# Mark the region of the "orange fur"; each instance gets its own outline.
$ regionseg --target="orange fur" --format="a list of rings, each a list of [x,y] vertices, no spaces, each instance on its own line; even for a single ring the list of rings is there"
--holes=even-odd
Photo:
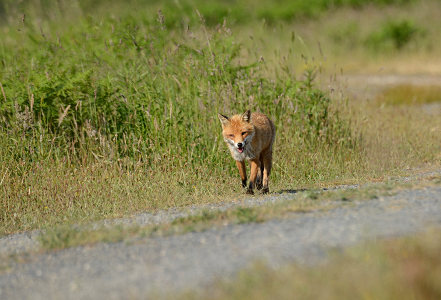
[[[245,160],[250,161],[251,168],[250,173],[250,178],[247,193],[254,194],[254,186],[259,189],[263,187],[262,192],[266,194],[269,190],[268,185],[268,179],[271,171],[272,163],[272,157],[273,145],[275,137],[275,127],[272,121],[266,115],[256,112],[251,114],[249,110],[241,115],[235,115],[230,118],[220,114],[219,115],[223,130],[222,134],[230,150],[232,156],[236,161],[242,181],[242,185],[246,187],[246,177]]]

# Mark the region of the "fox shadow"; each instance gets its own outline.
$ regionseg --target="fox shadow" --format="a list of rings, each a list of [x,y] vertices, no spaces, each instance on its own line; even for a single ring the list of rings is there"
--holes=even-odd
[[[299,189],[285,189],[277,191],[276,193],[281,194],[287,193],[291,194],[295,194],[301,192],[307,191],[309,189],[303,188]]]
[[[310,189],[304,188],[301,188],[297,189],[286,189],[280,190],[275,193],[280,194],[286,193],[293,194],[295,194],[300,192],[311,191],[317,191],[317,189]],[[318,190],[322,191],[326,191],[330,189],[328,188],[321,188]]]

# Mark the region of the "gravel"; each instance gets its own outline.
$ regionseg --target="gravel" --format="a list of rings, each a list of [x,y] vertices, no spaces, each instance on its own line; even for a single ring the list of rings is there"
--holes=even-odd
[[[111,227],[117,225],[123,225],[127,226],[134,225],[143,226],[164,224],[169,223],[176,219],[200,214],[204,211],[225,211],[237,207],[252,207],[275,203],[295,199],[298,191],[294,190],[288,190],[280,193],[262,197],[251,197],[245,198],[239,201],[234,201],[195,206],[191,206],[184,208],[174,208],[166,210],[161,210],[151,213],[146,212],[137,214],[131,217],[110,219],[100,221],[89,224],[85,224],[84,227],[90,229],[95,229],[103,227]],[[0,238],[0,256],[17,255],[22,253],[40,251],[39,238],[40,230],[34,230],[28,232],[13,234],[6,236]],[[342,185],[323,189],[323,192],[330,190],[345,189],[355,189],[360,185]]]
[[[104,299],[147,298],[154,292],[178,292],[187,288],[197,289],[217,278],[229,276],[256,260],[264,260],[275,267],[291,262],[312,263],[326,259],[326,251],[331,247],[344,247],[364,240],[412,234],[423,230],[429,226],[441,227],[441,186],[416,190],[401,191],[394,196],[359,202],[324,212],[296,213],[287,219],[275,220],[257,224],[248,224],[231,226],[178,236],[146,239],[139,239],[131,243],[100,244],[94,247],[78,247],[50,253],[36,254],[22,262],[12,262],[9,269],[0,274],[0,299]]]
[[[142,213],[126,218],[109,219],[86,225],[89,228],[98,228],[103,225],[109,227],[117,225],[137,225],[141,226],[154,225],[169,223],[176,219],[199,214],[203,211],[224,211],[236,207],[249,207],[258,206],[291,200],[296,198],[298,190],[287,190],[279,194],[274,194],[264,197],[251,197],[236,201],[210,204],[199,206],[192,206],[182,209],[174,209],[162,210],[152,213]],[[0,237],[0,256],[16,255],[29,252],[39,251],[40,247],[38,238],[40,234],[39,229],[27,232]],[[438,171],[424,172],[411,176],[406,177],[388,178],[392,182],[407,182],[421,179],[431,176],[436,176],[441,174],[441,170]],[[337,190],[355,189],[361,187],[380,185],[381,183],[370,183],[362,185],[341,185],[322,189],[322,192]]]

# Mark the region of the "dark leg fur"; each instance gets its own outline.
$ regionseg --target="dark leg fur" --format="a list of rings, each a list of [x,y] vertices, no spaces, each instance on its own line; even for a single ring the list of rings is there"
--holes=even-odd
[[[251,160],[250,163],[251,167],[250,174],[249,185],[247,190],[247,194],[254,194],[254,189],[256,185],[256,181],[258,172],[260,169],[260,161],[256,160]]]
[[[245,179],[246,180],[242,180],[242,187],[245,188],[246,188],[247,184],[247,180]]]
[[[245,188],[247,185],[246,171],[245,162],[243,161],[236,161],[236,164],[238,168],[242,183],[242,187]]]
[[[263,173],[264,169],[263,158],[261,155],[260,160],[260,170],[258,172],[256,182],[256,188],[257,190],[261,190],[263,186]]]

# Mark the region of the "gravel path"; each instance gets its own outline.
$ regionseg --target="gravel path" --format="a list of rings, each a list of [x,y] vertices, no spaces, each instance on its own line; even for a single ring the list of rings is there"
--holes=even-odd
[[[260,206],[266,204],[280,202],[295,199],[297,191],[290,190],[280,194],[274,194],[264,197],[251,197],[236,201],[210,204],[199,206],[192,206],[182,209],[176,209],[162,210],[152,213],[141,213],[128,218],[122,218],[105,220],[88,225],[88,228],[96,228],[103,225],[110,227],[116,225],[134,225],[145,226],[149,225],[169,223],[176,219],[199,214],[203,211],[224,211],[236,207],[247,207]],[[4,256],[22,254],[22,253],[39,251],[40,245],[38,238],[40,233],[39,229],[27,232],[14,234],[6,236],[0,238],[0,257]],[[406,182],[414,180],[418,180],[430,176],[436,176],[441,174],[441,170],[437,171],[427,172],[407,177],[400,177],[393,179],[388,179],[392,182]],[[365,186],[371,186],[383,183],[370,183],[363,185],[341,185],[322,189],[322,192],[335,190],[354,189]]]
[[[359,202],[352,206],[345,206],[325,212],[294,214],[290,218],[257,224],[238,225],[178,236],[140,240],[132,243],[101,244],[95,247],[80,247],[34,256],[26,263],[14,263],[8,271],[0,275],[0,299],[105,299],[144,298],[154,291],[176,291],[186,288],[196,288],[208,283],[217,277],[228,276],[257,259],[263,259],[276,266],[292,261],[307,263],[314,262],[323,258],[328,247],[343,247],[365,239],[394,236],[415,233],[429,226],[441,226],[441,187],[425,188],[427,189],[403,191],[394,196]]]

